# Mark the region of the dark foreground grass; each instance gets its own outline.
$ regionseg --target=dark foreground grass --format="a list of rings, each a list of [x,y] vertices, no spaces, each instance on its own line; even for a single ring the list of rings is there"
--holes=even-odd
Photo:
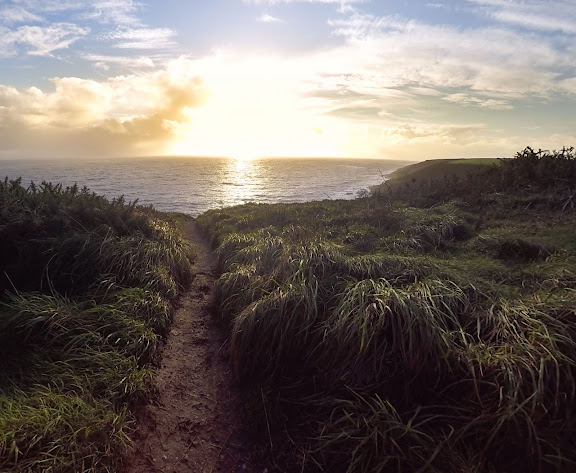
[[[133,426],[130,408],[150,395],[150,365],[156,358],[170,320],[171,300],[191,279],[192,253],[173,222],[164,214],[116,199],[111,201],[83,189],[46,184],[24,188],[19,181],[0,181],[0,387],[0,472],[118,472],[121,455],[130,445],[128,434]]]
[[[527,149],[515,157],[474,176],[394,187],[366,199],[274,205],[248,205],[208,212],[198,219],[215,243],[222,271],[217,294],[221,312],[230,325],[232,357],[237,374],[252,391],[255,404],[260,403],[262,432],[268,437],[272,458],[285,455],[279,470],[361,473],[382,472],[570,472],[576,469],[576,254],[574,243],[576,216],[571,200],[576,183],[576,161],[570,149],[548,154]],[[283,435],[290,452],[278,447],[277,434]]]

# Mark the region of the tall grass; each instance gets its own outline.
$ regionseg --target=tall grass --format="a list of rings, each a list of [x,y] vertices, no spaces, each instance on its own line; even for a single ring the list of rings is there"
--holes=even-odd
[[[235,370],[241,376],[247,378],[265,378],[282,376],[284,371],[298,369],[307,359],[307,347],[314,335],[312,331],[315,327],[315,320],[318,314],[316,302],[317,281],[298,280],[289,283],[251,304],[234,319],[231,347]],[[263,330],[267,333],[268,343],[262,344],[260,339]]]
[[[571,237],[576,220],[572,207],[562,205],[575,175],[572,150],[550,153],[527,150],[481,175],[392,189],[373,197],[354,201],[277,205],[250,205],[205,213],[199,220],[216,245],[223,273],[218,284],[218,306],[230,323],[232,358],[236,373],[256,391],[258,400],[268,393],[261,406],[267,427],[287,424],[288,436],[302,453],[295,471],[376,472],[508,473],[514,471],[570,473],[576,466],[576,381],[576,295],[572,277],[576,272],[576,248]]]
[[[460,320],[472,306],[470,296],[454,283],[438,281],[427,281],[417,282],[405,288],[395,288],[386,280],[369,279],[350,285],[342,296],[337,307],[327,319],[325,333],[330,346],[329,352],[334,363],[332,370],[340,373],[343,380],[356,386],[368,386],[393,381],[402,381],[407,392],[412,390],[411,384],[417,377],[420,383],[423,376],[439,376],[452,368],[450,357],[454,345],[467,342]]]
[[[193,254],[176,226],[167,216],[120,199],[108,200],[85,189],[44,183],[23,188],[20,180],[8,181],[0,182],[0,243],[4,250],[0,256],[0,471],[101,472],[118,472],[121,454],[130,444],[127,434],[132,429],[131,406],[150,396],[151,370],[170,322],[171,300],[191,281]]]
[[[127,432],[128,413],[124,410],[117,411],[106,401],[84,396],[63,395],[51,388],[40,388],[33,394],[18,392],[13,393],[9,396],[0,396],[0,459],[0,471],[13,472],[49,471],[60,472],[115,472],[114,457],[130,444]]]

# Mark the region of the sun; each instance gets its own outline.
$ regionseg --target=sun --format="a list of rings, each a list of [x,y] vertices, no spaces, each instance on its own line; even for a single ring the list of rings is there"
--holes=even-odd
[[[240,151],[232,154],[231,158],[235,159],[237,161],[244,162],[253,160],[256,156],[252,153],[247,151],[244,152]]]
[[[186,114],[186,123],[180,126],[178,136],[171,143],[173,154],[216,156],[226,156],[238,162],[245,162],[264,157],[291,157],[336,156],[349,155],[344,149],[349,146],[348,126],[326,112],[325,108],[316,103],[310,104],[302,99],[302,89],[299,72],[286,67],[284,61],[268,57],[252,57],[240,58],[218,57],[206,64],[204,79],[206,88],[210,91],[209,98],[202,106],[189,108]]]

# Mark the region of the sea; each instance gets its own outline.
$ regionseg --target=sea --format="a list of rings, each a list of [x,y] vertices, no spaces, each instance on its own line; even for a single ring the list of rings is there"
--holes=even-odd
[[[244,159],[205,157],[148,157],[144,158],[131,158],[74,160],[18,159],[0,161],[0,177],[11,179],[22,178],[22,183],[27,186],[32,182],[39,184],[43,182],[60,183],[67,187],[76,184],[112,199],[122,196],[129,202],[137,200],[140,205],[151,205],[159,211],[181,212],[195,217],[207,210],[252,202],[263,203],[282,203],[332,199],[354,199],[370,187],[382,183],[391,172],[410,163],[396,160],[345,158],[266,158]]]

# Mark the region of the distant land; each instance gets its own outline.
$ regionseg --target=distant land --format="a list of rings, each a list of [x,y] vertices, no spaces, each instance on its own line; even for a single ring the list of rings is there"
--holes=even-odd
[[[431,159],[404,166],[386,175],[387,180],[383,183],[379,185],[371,187],[371,191],[376,192],[390,186],[424,180],[442,179],[454,177],[463,178],[472,173],[482,172],[489,166],[498,166],[502,162],[502,158],[455,158],[453,159]]]

